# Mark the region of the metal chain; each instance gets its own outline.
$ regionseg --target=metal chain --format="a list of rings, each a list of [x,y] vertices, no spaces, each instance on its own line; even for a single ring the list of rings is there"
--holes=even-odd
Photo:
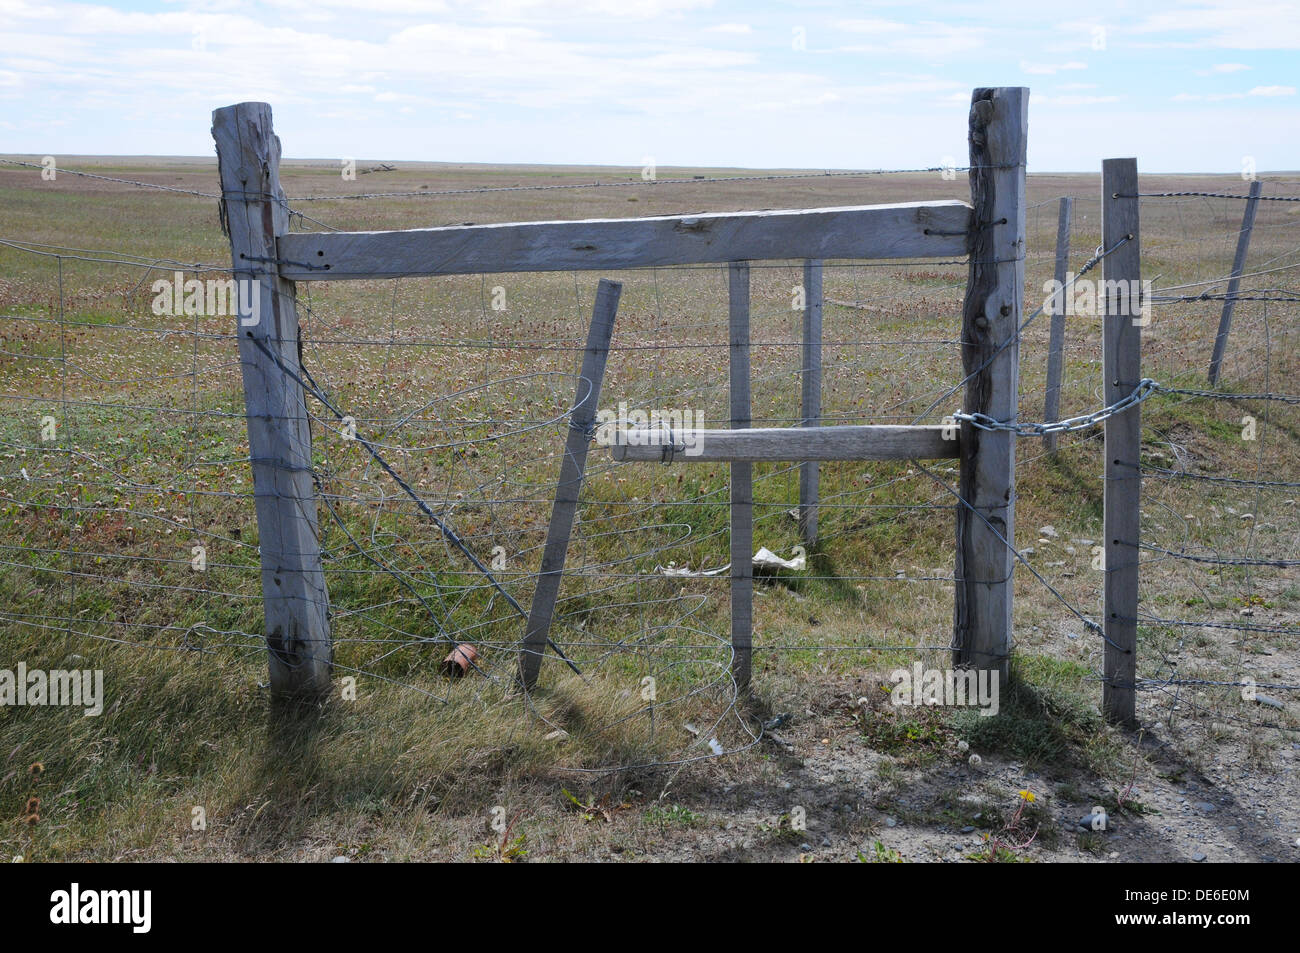
[[[957,420],[965,421],[980,429],[992,432],[1011,432],[1022,437],[1031,437],[1087,429],[1142,402],[1161,388],[1153,379],[1143,378],[1130,394],[1108,406],[1088,414],[1049,423],[1030,422],[1014,423],[998,421],[985,414],[956,412],[951,416]]]
[[[967,422],[980,429],[992,432],[1010,432],[1022,437],[1031,437],[1087,429],[1144,401],[1157,392],[1175,395],[1238,400],[1268,400],[1300,405],[1300,396],[1267,393],[1243,394],[1167,387],[1150,378],[1143,378],[1129,395],[1092,413],[1049,423],[1031,422],[1012,423],[997,420],[985,414],[956,411],[950,416],[955,420]],[[1255,481],[1246,481],[1253,485]]]

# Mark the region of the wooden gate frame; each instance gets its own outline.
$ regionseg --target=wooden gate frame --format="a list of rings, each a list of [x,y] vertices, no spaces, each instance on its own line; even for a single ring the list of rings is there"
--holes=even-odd
[[[298,372],[295,282],[462,274],[625,269],[712,263],[729,265],[733,429],[748,428],[748,262],[970,257],[962,320],[963,364],[967,377],[963,409],[1002,421],[1016,420],[1020,321],[1023,308],[1028,88],[976,88],[969,116],[971,204],[951,200],[865,206],[463,226],[387,231],[291,233],[278,173],[280,147],[265,103],[244,103],[215,110],[213,123],[235,274],[262,284],[260,312],[251,327],[241,324],[239,341],[258,517],[266,624],[273,690],[283,695],[329,690],[331,641],[311,475],[310,438],[302,389],[277,363]],[[956,521],[954,656],[956,664],[995,671],[1005,680],[1010,656],[1015,493],[1013,432],[980,430],[963,421],[955,440],[944,441],[938,427],[803,427],[729,434],[732,449],[733,677],[742,691],[750,685],[750,624],[746,594],[753,585],[748,543],[737,565],[738,544],[749,538],[747,462],[757,459],[823,460],[958,457],[961,494]],[[523,650],[520,677],[526,688],[536,680],[541,653]],[[529,623],[528,644],[542,644],[546,633]],[[575,493],[581,474],[559,485]],[[557,585],[561,565],[544,567]],[[770,442],[760,456],[751,441]]]

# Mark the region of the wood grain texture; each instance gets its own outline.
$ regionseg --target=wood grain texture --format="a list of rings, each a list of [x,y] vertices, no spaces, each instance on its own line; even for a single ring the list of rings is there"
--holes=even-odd
[[[739,692],[744,695],[749,689],[752,672],[753,528],[752,519],[752,467],[750,463],[738,462],[730,464],[730,535],[732,674]],[[748,429],[751,423],[750,300],[750,266],[747,261],[729,265],[729,376],[731,428]]]
[[[567,554],[597,412],[607,358],[622,287],[621,283],[600,279],[586,345],[571,424],[569,429],[540,569],[519,656],[519,681],[524,688],[531,689],[536,682],[551,627]]]
[[[1059,300],[1053,300],[1049,306],[1050,322],[1049,349],[1043,422],[1054,422],[1060,419],[1060,396],[1063,374],[1063,352],[1066,326],[1065,305],[1065,296],[1073,293],[1073,289],[1065,290]],[[1054,278],[1058,287],[1064,287],[1068,270],[1072,208],[1072,197],[1066,196],[1060,199]],[[1057,450],[1058,443],[1058,433],[1045,434],[1045,448],[1049,451]]]
[[[299,366],[295,285],[277,272],[273,264],[256,260],[276,258],[276,240],[288,231],[288,217],[279,180],[280,142],[273,132],[271,108],[265,103],[241,103],[214,111],[212,133],[216,144],[223,197],[223,217],[229,234],[235,280],[260,282],[257,320],[248,327],[236,317],[256,506],[271,692],[278,697],[325,694],[330,688],[332,649],[325,578],[322,570],[315,494],[311,474],[311,438],[302,388],[254,342],[258,341],[296,374]]]
[[[1234,299],[1240,284],[1240,277],[1244,270],[1263,182],[1257,178],[1251,184],[1246,202],[1232,269],[1208,373],[1208,381],[1211,386],[1217,385],[1230,331],[1235,303]]]
[[[864,425],[845,425],[828,427],[788,428],[758,428],[743,430],[687,430],[672,434],[674,449],[670,451],[666,439],[667,431],[643,429],[629,431],[626,444],[609,447],[615,460],[673,463],[738,463],[867,460],[945,459],[959,456],[959,439],[944,439],[944,426]]]
[[[1105,475],[1104,492],[1104,673],[1102,710],[1109,721],[1128,726],[1136,725],[1136,643],[1139,582],[1141,404],[1107,418],[1104,424]],[[1104,160],[1101,203],[1103,249],[1110,249],[1130,235],[1131,239],[1102,259],[1105,288],[1112,282],[1140,281],[1139,199],[1136,158]],[[1135,325],[1131,307],[1122,307],[1112,292],[1103,300],[1103,349],[1104,401],[1109,404],[1130,394],[1141,379],[1141,328]]]
[[[283,275],[296,280],[334,280],[400,276],[616,269],[753,260],[951,257],[964,255],[971,208],[961,201],[941,201],[853,207],[713,213],[623,219],[471,225],[397,231],[295,233],[280,237]]]
[[[816,427],[821,423],[823,315],[824,302],[823,269],[821,260],[805,261],[803,285],[805,300],[803,327],[801,380],[801,426]],[[798,523],[801,537],[809,548],[816,546],[818,534],[820,468],[815,458],[804,458],[800,465]]]
[[[967,379],[963,409],[1002,421],[1015,421],[1018,407],[1019,325],[1023,311],[1025,235],[1025,177],[1028,88],[984,88],[974,90],[970,115],[970,178],[974,219],[969,247],[970,262],[962,325],[962,360]],[[954,660],[958,666],[994,671],[1005,685],[1012,645],[1012,578],[1014,563],[1015,436],[1011,433],[986,431],[961,423],[959,493],[965,504],[956,508],[956,595],[954,617]]]

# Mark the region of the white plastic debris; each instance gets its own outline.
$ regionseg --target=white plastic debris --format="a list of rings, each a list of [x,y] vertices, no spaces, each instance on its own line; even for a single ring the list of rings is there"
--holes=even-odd
[[[797,571],[805,569],[807,562],[805,554],[801,554],[793,559],[787,560],[780,557],[773,553],[765,547],[761,547],[752,559],[754,568],[774,569],[780,568]]]
[[[730,563],[721,567],[709,570],[692,570],[686,567],[679,567],[670,564],[668,567],[656,566],[655,573],[671,577],[702,577],[717,576],[730,570]]]
[[[708,743],[711,751],[715,755],[721,755],[724,753],[724,749],[716,738],[710,738]]]

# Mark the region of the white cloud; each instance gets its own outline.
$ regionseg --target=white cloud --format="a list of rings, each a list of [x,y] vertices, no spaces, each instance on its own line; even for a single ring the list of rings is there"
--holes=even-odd
[[[1070,71],[1087,69],[1087,63],[1079,61],[1071,61],[1059,64],[1053,63],[1032,63],[1021,59],[1018,66],[1023,73],[1034,75],[1053,75],[1059,71]]]
[[[908,30],[907,24],[901,22],[881,19],[851,19],[838,21],[834,25],[835,29],[842,30],[848,32],[873,34],[884,33],[901,33]]]
[[[1274,97],[1291,96],[1296,94],[1296,88],[1289,86],[1257,86],[1246,92],[1230,92],[1201,94],[1181,93],[1171,98],[1175,101],[1184,102],[1200,101],[1213,102],[1219,102],[1231,100],[1244,99],[1248,96],[1263,97]]]
[[[1150,47],[1215,48],[1247,50],[1300,49],[1300,6],[1287,2],[1255,2],[1251,0],[1199,0],[1194,4],[1180,3],[1169,9],[1147,15],[1140,21],[1125,27],[1126,32],[1148,37],[1141,45]]]
[[[1117,102],[1122,98],[1117,95],[1091,96],[1083,95],[1072,95],[1054,96],[1035,94],[1031,94],[1031,105],[1040,106],[1048,105],[1062,107],[1086,106]]]
[[[722,33],[726,34],[747,35],[752,34],[753,30],[749,24],[739,23],[720,23],[706,28],[704,32]]]

